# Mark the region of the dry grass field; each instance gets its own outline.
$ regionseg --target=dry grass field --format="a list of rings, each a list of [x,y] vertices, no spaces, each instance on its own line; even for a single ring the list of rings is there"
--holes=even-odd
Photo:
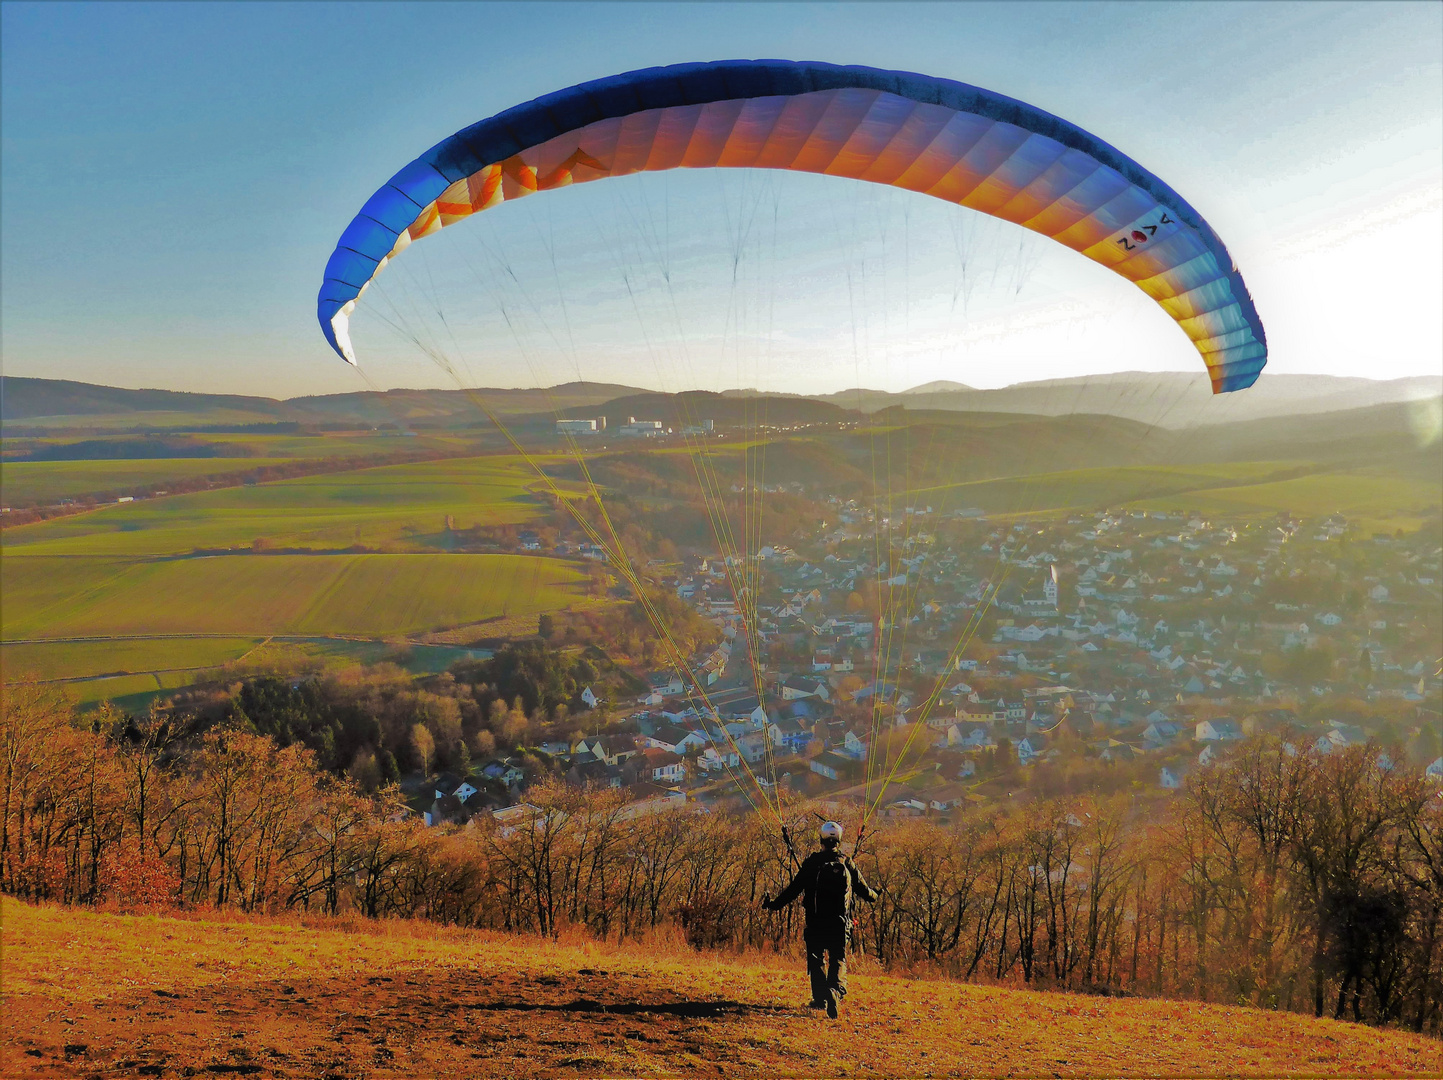
[[[1422,1076],[1443,1074],[1443,1045],[1423,1037],[1286,1014],[1208,1005],[1028,992],[881,976],[861,964],[839,1022],[800,1007],[808,993],[797,962],[778,958],[718,961],[683,949],[556,944],[406,923],[243,921],[116,915],[6,902],[3,907],[4,1014],[0,1069],[4,1076],[160,1076],[221,1075],[370,1077],[667,1075],[712,1076]]]

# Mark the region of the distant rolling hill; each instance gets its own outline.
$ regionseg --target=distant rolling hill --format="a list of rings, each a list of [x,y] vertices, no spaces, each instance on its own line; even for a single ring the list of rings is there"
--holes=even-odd
[[[251,414],[258,421],[296,419],[285,403],[271,398],[193,393],[154,389],[126,389],[71,381],[9,376],[0,376],[0,420],[10,422],[49,417],[120,417],[140,413],[172,412],[195,416],[218,412]]]
[[[1291,459],[1338,463],[1369,463],[1384,459],[1397,462],[1417,454],[1439,466],[1443,431],[1443,400],[1435,398],[1255,419],[1229,420],[1175,427],[1109,414],[1070,413],[1056,416],[1003,411],[920,410],[897,405],[872,413],[869,419],[879,428],[904,427],[912,445],[928,436],[961,455],[967,442],[985,439],[988,457],[995,462],[1048,461],[1048,468],[1134,463],[1185,463]]]
[[[1405,402],[1394,402],[1339,408],[1334,410],[1203,425],[1172,432],[1173,453],[1179,457],[1214,460],[1250,460],[1268,456],[1284,456],[1322,461],[1359,461],[1383,458],[1396,458],[1420,453],[1433,459],[1435,477],[1443,477],[1443,445],[1438,441],[1443,427],[1443,402],[1436,398]]]
[[[462,428],[486,424],[484,412],[475,402],[479,394],[491,410],[503,415],[547,413],[578,406],[598,405],[622,396],[643,393],[638,388],[616,384],[575,382],[544,389],[416,390],[402,389],[301,397],[282,401],[270,398],[109,387],[69,381],[0,376],[0,418],[10,435],[48,430],[99,431],[187,429],[283,424],[317,427]]]
[[[928,385],[898,394],[857,388],[817,398],[847,408],[873,413],[888,408],[980,412],[1017,412],[1047,415],[1078,413],[1114,415],[1171,428],[1320,413],[1436,397],[1443,393],[1443,376],[1423,376],[1386,381],[1318,375],[1264,375],[1255,386],[1243,392],[1214,396],[1204,374],[1127,372],[1020,384],[991,390],[963,389],[932,390]]]
[[[947,380],[936,380],[901,392],[901,396],[942,393],[949,392],[972,392],[976,389],[964,383]]]
[[[59,380],[0,376],[0,416],[7,434],[154,432],[283,425],[325,429],[472,430],[487,426],[483,405],[521,428],[545,429],[556,415],[579,418],[604,416],[612,427],[631,417],[660,420],[672,426],[710,419],[722,426],[785,426],[836,422],[869,414],[881,423],[997,425],[1006,417],[1110,416],[1145,426],[1152,442],[1166,444],[1157,431],[1184,433],[1243,424],[1224,437],[1214,432],[1205,439],[1235,443],[1234,455],[1289,438],[1300,445],[1314,441],[1333,454],[1345,438],[1356,451],[1402,439],[1430,409],[1436,415],[1443,377],[1419,377],[1386,381],[1306,375],[1268,375],[1246,392],[1215,396],[1201,374],[1135,372],[1016,385],[996,390],[974,390],[957,383],[929,383],[899,394],[859,389],[816,397],[739,391],[662,394],[618,384],[575,382],[542,389],[396,390],[301,397],[283,401],[270,398],[126,389]],[[1320,419],[1322,415],[1380,408],[1376,417],[1353,416],[1354,433]]]
[[[1122,417],[1082,414],[1057,417],[1011,413],[950,413],[935,410],[922,413],[894,408],[875,415],[888,433],[880,438],[866,428],[837,439],[842,455],[859,467],[896,472],[905,467],[912,483],[943,483],[1075,468],[1124,464],[1146,459],[1161,452],[1147,425]],[[881,456],[876,467],[870,463]]]
[[[484,411],[477,404],[478,398],[497,415],[540,414],[553,415],[559,411],[603,404],[626,395],[646,394],[638,388],[619,384],[573,382],[548,388],[525,389],[425,390],[397,389],[380,392],[361,392],[290,399],[287,404],[310,416],[329,420],[375,424],[395,423],[424,425],[469,426],[485,423]]]
[[[964,412],[892,408],[873,414],[868,423],[840,428],[813,428],[788,434],[748,453],[745,465],[719,445],[713,451],[711,469],[729,484],[746,474],[758,482],[815,484],[851,496],[926,490],[1029,476],[1053,476],[1057,485],[1080,470],[1132,469],[1177,470],[1180,476],[1232,476],[1236,464],[1261,463],[1258,475],[1367,472],[1420,482],[1429,490],[1439,488],[1440,442],[1418,423],[1412,406],[1392,404],[1322,414],[1171,429],[1123,417],[1093,414],[1055,416],[1002,412]],[[634,477],[649,473],[662,481],[687,483],[691,476],[683,459],[647,453],[645,446],[611,438],[606,455]],[[647,417],[671,420],[656,404]],[[1443,502],[1443,492],[1424,501]]]

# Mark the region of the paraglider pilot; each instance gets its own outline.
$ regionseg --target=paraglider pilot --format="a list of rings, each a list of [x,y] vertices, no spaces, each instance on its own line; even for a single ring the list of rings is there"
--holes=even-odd
[[[852,904],[855,896],[874,903],[878,895],[866,882],[852,860],[841,852],[842,826],[834,821],[827,821],[820,828],[821,849],[805,858],[791,882],[775,899],[764,897],[761,905],[769,911],[779,911],[803,894],[805,915],[804,940],[812,992],[811,1008],[826,1009],[829,1017],[836,1018],[840,999],[846,995],[846,954],[852,929]]]

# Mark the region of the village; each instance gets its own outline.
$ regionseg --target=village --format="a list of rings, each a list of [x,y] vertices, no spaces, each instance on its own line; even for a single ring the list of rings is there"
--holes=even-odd
[[[969,804],[1072,792],[1130,789],[1163,797],[1182,788],[1195,768],[1225,768],[1232,748],[1250,735],[1275,734],[1292,750],[1319,753],[1377,742],[1390,764],[1443,782],[1439,713],[1440,547],[1424,535],[1366,531],[1342,517],[1223,520],[1194,513],[1125,511],[994,522],[975,507],[943,513],[921,504],[887,515],[859,503],[823,496],[832,516],[808,542],[762,548],[754,554],[693,554],[663,572],[659,582],[719,628],[719,642],[681,665],[648,673],[644,694],[608,701],[587,687],[577,719],[593,728],[583,739],[543,744],[531,757],[487,760],[472,778],[443,773],[416,795],[429,823],[468,822],[476,813],[519,813],[539,759],[573,786],[622,789],[631,815],[689,803],[709,807],[801,796],[855,804],[888,816],[947,816]],[[533,551],[540,538],[528,533],[520,542]]]

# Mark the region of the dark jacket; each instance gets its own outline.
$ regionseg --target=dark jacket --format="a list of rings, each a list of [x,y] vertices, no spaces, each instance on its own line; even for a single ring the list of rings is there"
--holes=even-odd
[[[840,851],[824,849],[813,853],[804,860],[790,884],[768,905],[768,910],[779,910],[794,901],[799,894],[803,895],[807,924],[811,924],[816,918],[815,890],[818,870],[825,863],[835,860],[842,860],[850,872],[852,883],[852,895],[872,904],[877,898],[877,893],[868,885],[852,860]]]

